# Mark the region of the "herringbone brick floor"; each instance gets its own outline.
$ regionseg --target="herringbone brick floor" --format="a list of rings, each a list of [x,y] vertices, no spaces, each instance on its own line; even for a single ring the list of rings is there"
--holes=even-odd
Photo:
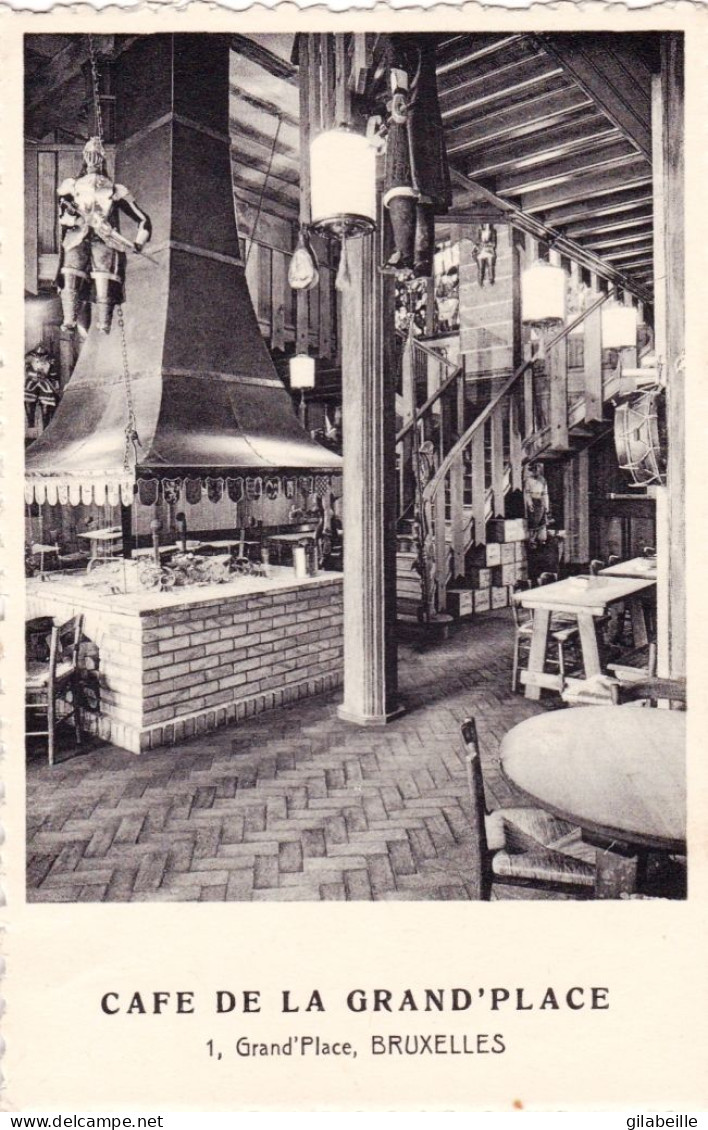
[[[27,894],[30,901],[283,900],[467,899],[474,866],[459,725],[469,713],[477,717],[489,803],[506,803],[512,796],[498,769],[498,745],[505,731],[543,707],[510,693],[511,624],[507,609],[453,628],[450,639],[433,647],[402,643],[399,655],[400,686],[407,713],[389,726],[364,730],[337,720],[338,692],[313,698],[176,746],[135,756],[110,746],[98,745],[49,769],[41,745],[28,754],[27,809]]]

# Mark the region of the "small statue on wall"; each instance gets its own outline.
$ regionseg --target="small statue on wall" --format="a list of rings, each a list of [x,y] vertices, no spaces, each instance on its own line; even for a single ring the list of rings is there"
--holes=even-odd
[[[550,506],[548,485],[541,463],[535,462],[527,466],[524,476],[523,487],[524,500],[528,525],[529,545],[535,546],[546,541],[548,536],[548,524],[550,520]]]
[[[24,399],[27,424],[31,429],[36,426],[38,410],[43,430],[46,428],[58,404],[60,397],[60,383],[55,360],[52,355],[41,343],[25,354],[25,368]]]
[[[495,283],[496,260],[497,254],[497,235],[495,226],[489,222],[478,226],[476,235],[474,253],[477,264],[478,285],[482,288],[487,280],[492,287]]]
[[[113,308],[124,300],[126,252],[140,252],[150,238],[152,229],[149,217],[138,205],[127,187],[113,182],[107,174],[105,153],[100,138],[89,138],[83,152],[83,163],[78,177],[65,179],[58,187],[60,225],[63,233],[58,276],[58,284],[61,294],[64,329],[75,329],[79,304],[90,290],[94,321],[100,331],[110,333]],[[117,225],[121,211],[139,226],[133,242],[120,234]]]

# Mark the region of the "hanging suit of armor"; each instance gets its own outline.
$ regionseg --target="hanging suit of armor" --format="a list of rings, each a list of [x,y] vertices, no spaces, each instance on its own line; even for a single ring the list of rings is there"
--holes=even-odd
[[[388,269],[421,277],[432,276],[434,244],[434,216],[448,211],[452,201],[452,196],[441,114],[438,101],[435,52],[435,38],[429,35],[395,35],[389,36],[389,78],[392,95],[386,154],[384,204],[389,211],[395,247],[386,264]]]
[[[75,328],[78,306],[91,281],[92,289],[93,316],[99,329],[106,334],[110,331],[113,307],[123,301],[126,251],[140,251],[151,237],[150,218],[139,207],[127,187],[113,182],[106,174],[104,151],[99,138],[91,138],[84,149],[82,169],[78,177],[65,179],[58,188],[60,225],[63,232],[58,282],[61,292],[64,329]],[[139,225],[135,239],[131,241],[121,235],[117,227],[119,211],[126,214]]]

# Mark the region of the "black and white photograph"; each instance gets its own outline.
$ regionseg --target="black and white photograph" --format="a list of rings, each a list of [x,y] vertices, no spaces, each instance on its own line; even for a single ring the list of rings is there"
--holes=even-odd
[[[394,35],[28,35],[25,40],[26,450],[28,897],[37,901],[595,898],[685,897],[685,731],[681,228],[682,38],[679,34]]]
[[[520,1109],[576,1085],[579,1104],[631,1101],[630,1084],[595,1072],[592,1050],[617,1065],[634,1026],[655,1007],[655,1036],[684,1008],[687,1025],[706,984],[688,991],[690,930],[701,917],[701,847],[692,836],[688,695],[700,711],[700,671],[687,688],[688,626],[701,633],[698,603],[687,613],[687,378],[700,379],[696,293],[686,286],[702,228],[690,224],[700,157],[685,108],[695,93],[700,41],[682,15],[559,18],[402,12],[395,19],[153,14],[25,19],[5,50],[20,103],[24,165],[10,171],[24,219],[10,238],[2,298],[15,288],[9,331],[24,336],[5,365],[6,499],[15,495],[17,586],[9,588],[3,730],[16,772],[12,812],[22,817],[19,939],[65,972],[76,999],[80,1047],[96,1031],[96,1056],[135,1036],[127,1078],[158,1092],[168,1054],[141,1074],[146,1039],[158,1046],[167,1030],[175,1071],[193,1056],[217,1076],[214,1110],[226,1096],[226,1024],[262,1048],[332,1038],[349,1064],[344,1093],[350,1106],[363,1059],[378,1063],[375,1096],[395,1060],[399,1107],[446,1105],[407,1058],[433,1028],[452,1057],[431,1070],[452,1080],[455,1056],[472,1054],[480,1088],[472,1107]],[[335,1072],[305,1063],[302,1081],[263,1059],[244,1095],[267,1080],[276,1106],[318,1071],[331,1101]],[[658,1041],[626,1078],[646,1082],[650,1098],[682,1077],[697,1084],[692,1055],[660,1073]],[[537,1056],[557,1046],[567,1086],[541,1083]],[[503,1073],[523,1061],[532,1082],[503,1100]],[[450,1108],[465,1109],[460,1062],[450,1092]],[[668,976],[651,1005],[653,962]],[[35,1001],[28,963],[20,976],[25,999]]]

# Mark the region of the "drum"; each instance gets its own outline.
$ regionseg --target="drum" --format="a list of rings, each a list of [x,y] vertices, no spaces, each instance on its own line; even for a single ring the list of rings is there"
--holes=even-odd
[[[666,481],[667,436],[665,398],[663,391],[645,391],[633,396],[616,407],[614,422],[614,435],[616,451],[620,468],[630,474],[635,486],[663,485]]]

